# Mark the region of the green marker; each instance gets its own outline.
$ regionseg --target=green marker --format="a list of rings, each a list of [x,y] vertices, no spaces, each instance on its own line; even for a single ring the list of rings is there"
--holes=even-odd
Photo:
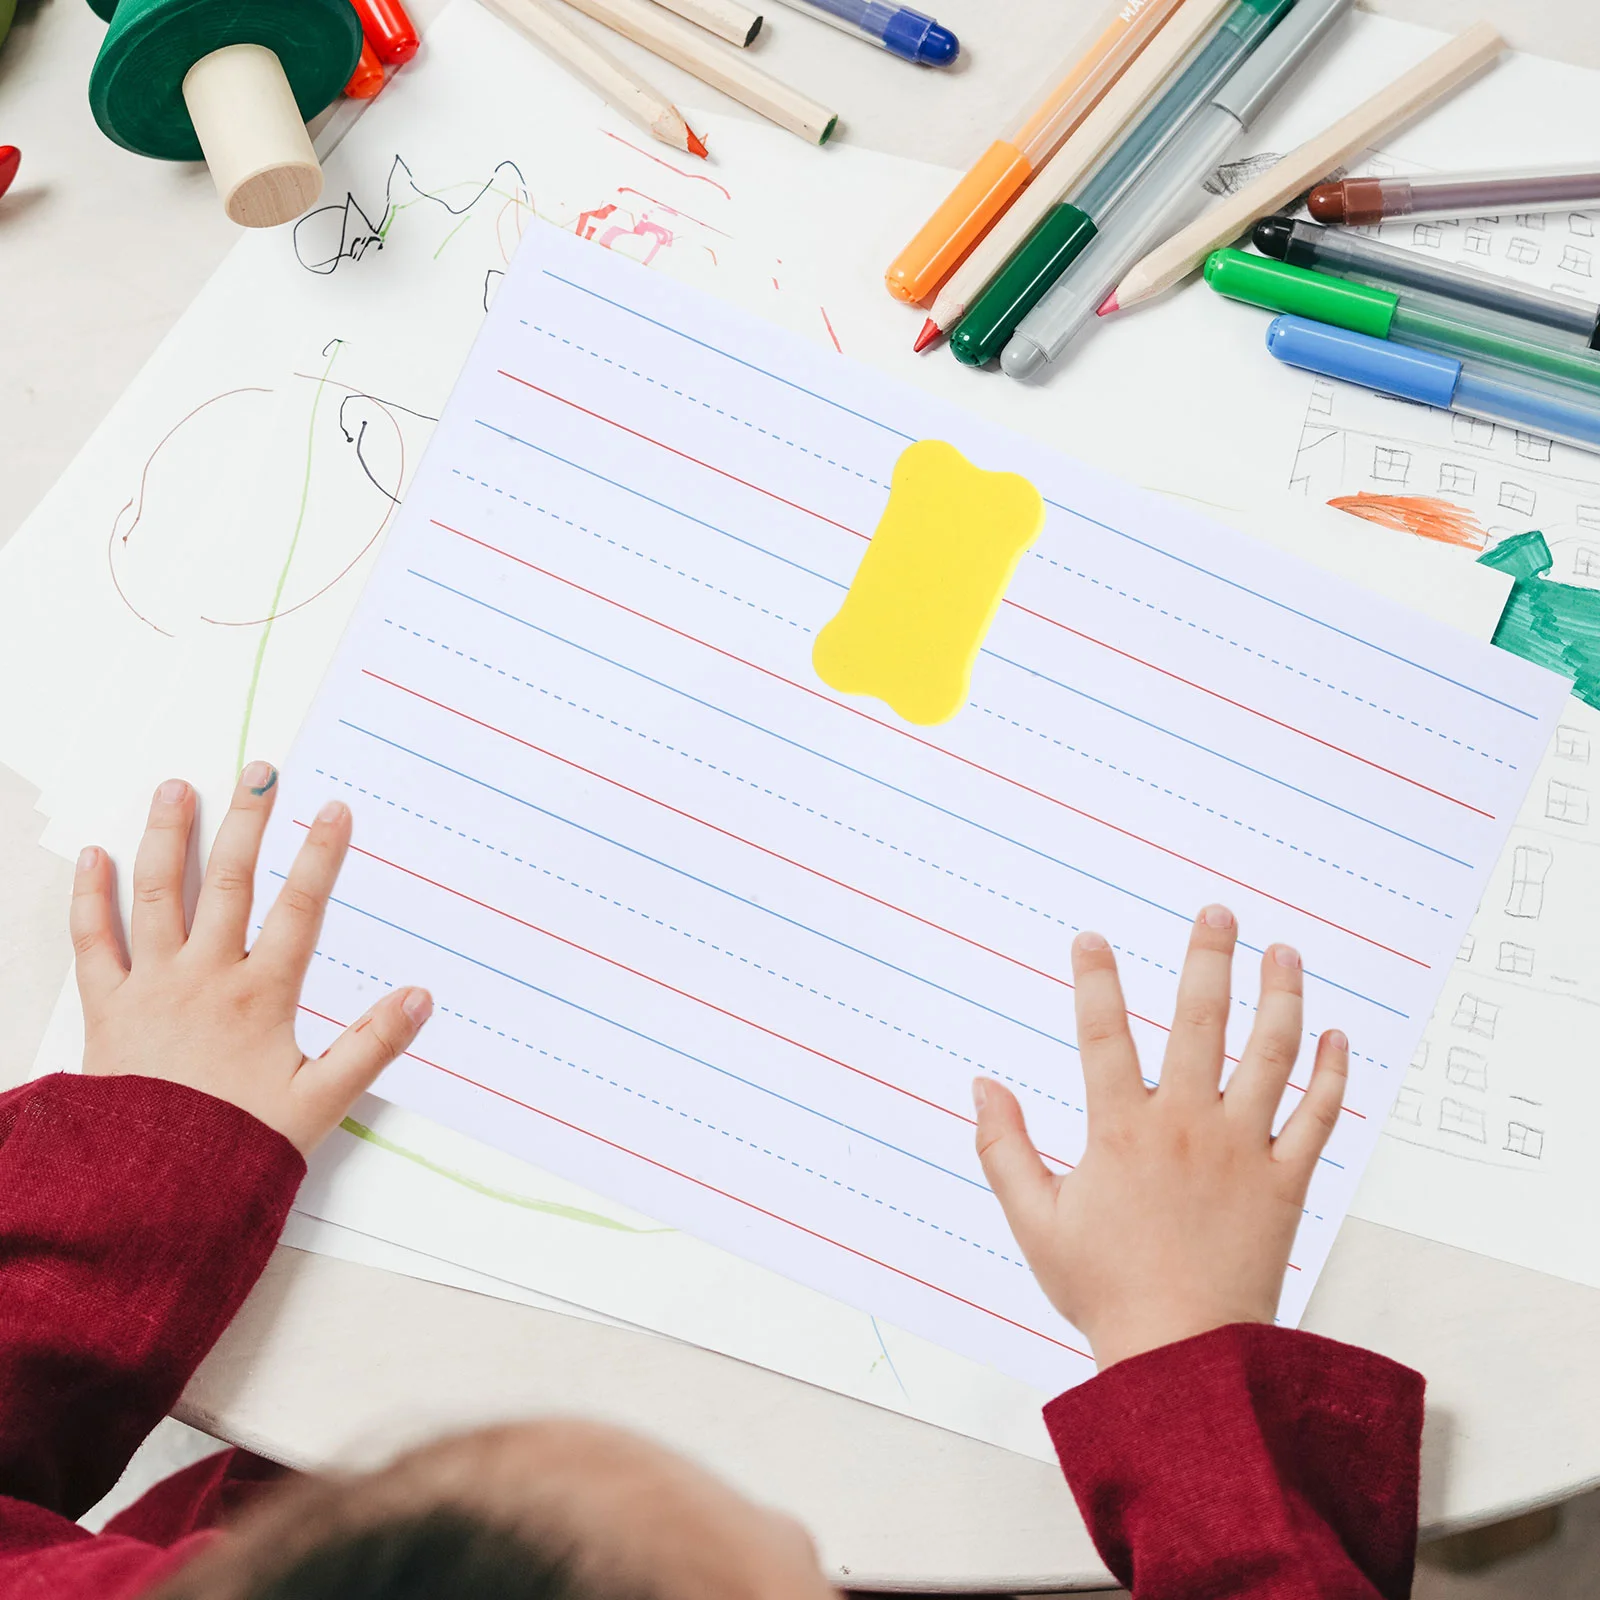
[[[1293,4],[1295,0],[1239,0],[1218,30],[1074,198],[1051,208],[970,307],[950,336],[951,352],[966,365],[982,365],[997,356],[1023,318],[1095,237],[1099,222],[1151,168],[1180,129],[1254,49]]]
[[[1391,342],[1459,358],[1474,358],[1516,371],[1600,392],[1600,352],[1543,342],[1529,336],[1529,325],[1485,311],[1473,311],[1456,301],[1418,291],[1394,292],[1231,249],[1215,251],[1204,265],[1205,282],[1222,295],[1280,313],[1288,313]]]

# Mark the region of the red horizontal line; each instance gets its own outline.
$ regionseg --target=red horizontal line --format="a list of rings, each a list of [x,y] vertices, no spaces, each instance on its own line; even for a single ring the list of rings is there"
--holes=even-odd
[[[1127,651],[1013,600],[1007,599],[1005,603],[1052,626],[1280,728],[1300,736],[1318,745],[1487,819],[1494,820],[1494,814],[1283,720]]]
[[[1140,844],[1176,859],[1429,971],[1429,964],[1298,904],[1098,816],[1046,792],[886,721],[678,628],[615,599],[433,518],[433,525],[628,614],[877,727],[976,770]]]
[[[1323,738],[1133,654],[1004,595],[1002,603],[1155,672],[1328,749],[1492,821],[1494,814]],[[746,479],[556,393],[500,368],[503,377],[689,462],[866,541],[871,536]]]
[[[428,1067],[640,1161],[670,1175],[787,1226],[864,1261],[1079,1356],[1092,1361],[1090,1354],[959,1294],[830,1237],[756,1203],[682,1171],[545,1110],[408,1050],[405,1055]],[[345,1023],[302,1004],[299,1008],[338,1028]]]
[[[597,950],[591,948],[414,869],[352,844],[349,850],[496,915],[590,957],[747,1026],[759,1032],[975,1128],[975,1120],[951,1108],[785,1034]],[[1044,1150],[1040,1153],[1070,1170],[1075,1165]],[[295,825],[308,830],[310,825],[295,818]]]
[[[473,716],[467,712],[386,677],[368,668],[362,667],[362,674],[479,727],[496,734],[581,773],[611,786],[623,792],[643,800],[685,820],[690,821],[713,832],[817,878],[823,881],[857,895],[885,909],[890,910],[1018,967],[1069,989],[1075,988],[1071,981],[1030,965],[989,946],[892,902],[888,901],[844,880],[838,879],[827,873],[714,823],[694,813],[675,806],[660,798],[592,768],[586,766],[569,757],[532,742],[494,724]],[[1130,1010],[1127,1014],[1131,1018],[1170,1034],[1170,1026]],[[458,893],[414,871],[412,875],[452,893]],[[862,1071],[830,1056],[824,1058],[852,1071]],[[372,857],[405,872],[412,871],[379,857]],[[1057,1157],[1050,1156],[1062,1165],[1071,1168],[1074,1164]],[[1344,1106],[1351,1114],[1366,1120],[1363,1114]],[[1225,1052],[1225,1058],[1237,1064],[1238,1058]],[[782,1035],[772,1035],[793,1044],[799,1043]],[[660,982],[642,973],[635,973],[651,982]],[[699,999],[681,990],[673,990],[691,999]],[[1300,1086],[1290,1082],[1288,1086],[1304,1093]],[[372,854],[352,845],[351,848],[362,854]],[[580,946],[572,946],[591,954],[598,954]],[[722,1010],[706,1000],[702,1004],[711,1005],[713,1009]],[[948,1114],[958,1115],[941,1106],[937,1109],[947,1110]],[[610,957],[600,956],[599,959],[610,961]],[[533,931],[548,932],[540,927]],[[533,923],[523,923],[533,929]],[[551,938],[561,938],[557,935],[550,934]],[[807,1046],[798,1045],[803,1049],[811,1049]],[[491,905],[485,909],[497,910]],[[473,901],[483,906],[485,902]],[[623,968],[633,973],[633,968]],[[736,1020],[749,1021],[741,1017]],[[473,897],[463,895],[467,900]],[[512,920],[522,921],[514,916]],[[761,1025],[751,1023],[755,1028]],[[623,966],[619,961],[614,965]],[[912,1098],[922,1098],[912,1094]],[[662,985],[669,988],[674,986]],[[724,1013],[731,1016],[736,1014]]]

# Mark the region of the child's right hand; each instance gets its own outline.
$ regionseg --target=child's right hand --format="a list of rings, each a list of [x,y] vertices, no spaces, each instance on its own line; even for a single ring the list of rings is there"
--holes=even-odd
[[[1349,1046],[1337,1030],[1321,1035],[1308,1090],[1276,1138],[1271,1129],[1303,1036],[1300,957],[1286,945],[1271,946],[1264,955],[1256,1026],[1224,1093],[1220,1089],[1236,927],[1232,913],[1217,905],[1202,912],[1194,925],[1159,1086],[1149,1091],[1143,1082],[1113,955],[1103,937],[1085,932],[1073,944],[1076,1014],[1088,1116],[1088,1145],[1077,1169],[1059,1177],[1046,1167],[1029,1139],[1019,1104],[1008,1090],[987,1078],[975,1081],[978,1154],[1019,1245],[1051,1303],[1088,1337],[1099,1367],[1232,1323],[1273,1321],[1310,1177],[1341,1111]]]
[[[157,790],[134,866],[130,963],[122,953],[121,929],[113,907],[113,868],[105,851],[91,845],[78,858],[70,920],[85,1023],[85,1073],[144,1075],[184,1084],[246,1110],[307,1153],[340,1122],[352,1103],[412,1041],[431,1012],[431,997],[420,987],[392,991],[349,1027],[317,1059],[304,1057],[294,1036],[298,1000],[333,887],[349,844],[352,814],[336,801],[319,811],[249,954],[245,952],[258,850],[276,795],[277,772],[265,762],[247,766],[214,842],[191,926],[186,925],[182,885],[196,801],[191,785],[171,779]]]

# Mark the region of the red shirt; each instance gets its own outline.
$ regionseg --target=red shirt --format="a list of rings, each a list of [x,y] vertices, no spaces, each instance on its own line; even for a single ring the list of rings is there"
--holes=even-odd
[[[242,1451],[224,1451],[161,1482],[95,1536],[73,1522],[113,1486],[139,1442],[168,1411],[263,1269],[305,1168],[289,1142],[236,1107],[160,1079],[54,1075],[0,1097],[0,1600],[126,1600],[151,1588],[218,1535],[213,1527],[282,1470]],[[1044,1414],[1078,1505],[1108,1566],[1139,1600],[1396,1600],[1410,1594],[1423,1397],[1421,1377],[1380,1357],[1303,1333],[1237,1325],[1126,1361],[1050,1403]]]

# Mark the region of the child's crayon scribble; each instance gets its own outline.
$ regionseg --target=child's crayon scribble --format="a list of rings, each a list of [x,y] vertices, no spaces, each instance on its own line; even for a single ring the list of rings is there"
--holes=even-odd
[[[1330,506],[1381,526],[1461,548],[1481,550],[1488,545],[1489,535],[1470,510],[1440,497],[1379,494],[1363,491],[1351,495],[1337,496],[1326,502]]]

